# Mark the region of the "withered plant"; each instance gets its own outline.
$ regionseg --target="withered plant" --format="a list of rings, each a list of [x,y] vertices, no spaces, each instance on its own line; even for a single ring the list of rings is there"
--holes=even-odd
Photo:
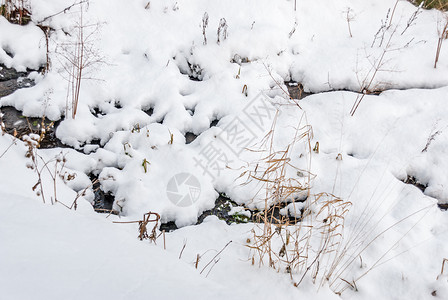
[[[96,79],[90,75],[96,68],[105,63],[104,57],[99,52],[95,44],[96,36],[100,28],[100,24],[90,24],[85,22],[84,17],[84,13],[88,6],[88,2],[79,2],[77,6],[79,7],[79,18],[76,22],[73,29],[75,33],[74,40],[70,40],[66,42],[59,44],[56,49],[57,56],[61,63],[63,70],[61,74],[67,81],[68,85],[66,103],[66,117],[70,115],[75,120],[80,97],[82,81],[90,79]]]
[[[0,153],[0,159],[10,150],[12,146],[16,145],[17,137],[17,131],[14,131],[14,133],[12,137],[11,138],[11,142],[9,146],[4,150],[1,152]],[[0,128],[1,136],[3,136],[8,133],[7,132],[6,127],[3,121],[3,115],[0,110]]]
[[[4,16],[9,22],[21,25],[26,25],[31,19],[31,6],[29,0],[2,0],[0,7],[0,15]]]
[[[207,44],[206,30],[208,25],[209,17],[207,12],[205,12],[202,19],[202,32],[204,41],[203,42],[204,45],[208,45]]]
[[[368,54],[365,48],[365,56],[370,65],[369,71],[362,75],[357,69],[356,74],[359,86],[358,94],[350,111],[350,115],[353,116],[366,95],[381,92],[384,88],[384,83],[378,82],[376,78],[380,72],[393,72],[395,71],[385,67],[389,61],[388,56],[390,53],[400,51],[408,47],[415,38],[412,38],[406,43],[399,45],[394,45],[394,39],[398,31],[400,24],[394,24],[393,21],[395,11],[398,1],[397,0],[393,8],[388,10],[385,18],[381,21],[381,25],[375,35],[370,48],[374,50],[374,54]],[[409,18],[401,34],[402,36],[414,23],[421,11],[421,7],[418,7]]]
[[[436,68],[439,60],[440,53],[442,46],[443,42],[448,38],[448,17],[446,13],[442,13],[442,20],[439,19],[437,23],[438,40],[434,64],[434,68]]]
[[[47,16],[40,20],[35,21],[36,25],[42,30],[45,36],[46,58],[46,62],[45,66],[42,70],[42,74],[45,74],[49,72],[51,67],[50,50],[51,34],[57,30],[57,29],[50,26],[50,22],[53,18],[62,14],[65,14],[71,11],[74,7],[80,6],[84,4],[88,4],[89,0],[75,0],[72,4],[57,12],[53,14]]]
[[[247,178],[244,184],[254,184],[258,187],[255,198],[264,202],[264,208],[254,216],[259,223],[254,225],[251,236],[247,241],[247,246],[250,250],[251,264],[270,267],[280,272],[289,274],[292,283],[298,287],[307,279],[315,284],[318,288],[326,286],[339,295],[348,289],[357,290],[357,282],[372,270],[394,258],[397,246],[418,223],[434,205],[424,207],[387,225],[384,220],[392,208],[398,202],[385,203],[388,189],[381,190],[380,195],[371,195],[377,199],[364,202],[356,209],[362,213],[357,217],[350,216],[355,204],[351,201],[352,193],[345,199],[328,192],[310,193],[313,177],[311,173],[311,155],[319,155],[318,143],[312,149],[311,142],[313,136],[311,126],[307,124],[305,113],[295,128],[295,133],[286,146],[279,146],[275,139],[277,130],[277,116],[270,130],[263,140],[259,148],[251,151],[257,151],[263,154],[261,159],[251,164],[241,176]],[[365,251],[374,245],[378,245],[378,240],[392,229],[406,222],[410,225],[400,237],[391,240],[393,244],[382,247],[378,258],[367,267],[362,260]],[[299,144],[304,144],[305,153],[300,154],[307,157],[307,170],[302,170],[293,164],[298,154]],[[342,163],[342,157],[340,153],[335,159]],[[357,261],[361,261],[361,268],[358,267]]]
[[[47,160],[39,154],[38,150],[40,143],[43,139],[43,135],[32,134],[22,136],[22,139],[29,148],[25,156],[31,160],[27,164],[28,168],[35,171],[37,175],[37,182],[32,188],[36,195],[42,198],[44,204],[47,202],[46,197],[46,190],[43,181],[45,176],[50,176],[52,184],[52,195],[49,200],[51,204],[59,203],[66,207],[70,208],[62,202],[58,200],[58,195],[57,191],[58,181],[60,178],[65,183],[72,180],[76,177],[76,173],[69,172],[65,167],[66,159],[62,152],[51,159]]]
[[[261,186],[256,196],[264,199],[264,209],[255,216],[262,225],[253,228],[253,239],[248,247],[252,249],[254,254],[252,258],[253,264],[257,260],[259,265],[267,264],[276,269],[283,269],[292,270],[296,264],[301,263],[302,253],[298,248],[297,252],[301,254],[297,257],[289,252],[289,247],[301,247],[300,238],[292,242],[291,238],[301,236],[300,232],[303,228],[296,215],[292,218],[276,214],[277,211],[288,203],[295,205],[295,199],[301,194],[309,194],[309,186],[311,179],[311,173],[304,178],[299,178],[296,174],[306,172],[297,168],[291,164],[291,158],[296,144],[305,141],[310,148],[309,143],[312,137],[312,130],[310,126],[301,124],[301,119],[290,144],[280,151],[275,148],[275,132],[278,116],[276,116],[270,130],[261,143],[260,149],[252,150],[266,154],[260,161],[255,162],[249,169],[243,172],[241,176],[247,176],[246,184],[255,182]],[[304,210],[299,218],[303,220],[309,212]],[[307,197],[306,203],[310,203],[310,197]],[[282,242],[278,244],[278,237]]]
[[[151,241],[155,243],[157,239],[157,229],[160,219],[161,218],[159,214],[154,212],[149,212],[144,214],[142,220],[136,221],[121,222],[115,221],[113,223],[123,224],[127,224],[138,223],[139,227],[138,228],[139,233],[138,237],[141,241],[145,239],[149,239]],[[148,234],[147,227],[148,223],[154,223],[154,225],[151,230],[151,234]]]
[[[220,44],[221,41],[227,39],[227,31],[228,27],[227,22],[225,18],[221,18],[218,26],[217,33],[217,44]]]
[[[432,9],[433,8],[444,11],[448,10],[448,1],[446,0],[413,0],[412,2],[416,3],[415,4],[428,9]]]
[[[351,22],[355,20],[355,16],[352,9],[350,7],[346,7],[348,8],[343,12],[348,26],[348,31],[351,38],[353,37],[351,29]]]

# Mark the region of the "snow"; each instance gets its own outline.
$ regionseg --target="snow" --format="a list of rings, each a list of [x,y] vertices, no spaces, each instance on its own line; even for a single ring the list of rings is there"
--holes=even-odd
[[[93,299],[106,297],[116,299],[122,299],[130,297],[134,299],[144,299],[153,295],[163,295],[168,299],[183,298],[185,291],[188,291],[187,299],[206,297],[212,297],[214,293],[229,294],[224,287],[199,275],[191,266],[159,248],[140,243],[131,235],[117,225],[112,228],[110,222],[94,215],[85,216],[69,211],[62,207],[46,207],[32,199],[14,195],[2,194],[1,220],[8,218],[17,220],[2,225],[2,245],[0,252],[2,257],[1,268],[6,276],[2,276],[2,294],[9,299],[54,299],[62,297],[69,299]],[[166,289],[166,283],[175,283],[176,289]],[[6,198],[13,198],[15,201],[7,201]]]
[[[214,2],[205,0],[171,1],[142,1],[95,0],[86,5],[76,5],[65,11],[74,1],[31,0],[32,22],[25,26],[13,25],[0,16],[0,64],[18,71],[34,70],[28,77],[37,83],[0,99],[0,107],[13,106],[27,116],[61,120],[55,136],[70,148],[36,149],[34,165],[26,142],[5,133],[0,138],[0,278],[2,295],[9,299],[99,299],[148,299],[227,299],[307,298],[314,299],[444,299],[448,297],[448,279],[440,270],[447,251],[447,214],[436,206],[448,202],[448,126],[446,98],[448,91],[448,60],[444,46],[436,69],[434,56],[444,16],[440,11],[418,9],[406,1],[257,0]],[[229,215],[250,216],[248,209],[263,209],[273,194],[265,194],[262,182],[247,179],[249,174],[258,175],[267,165],[263,158],[270,154],[289,148],[286,177],[310,190],[294,192],[288,199],[309,199],[304,203],[287,204],[279,213],[304,217],[303,226],[323,226],[322,205],[317,199],[341,199],[351,207],[344,217],[340,246],[348,248],[336,269],[340,274],[333,283],[313,283],[309,275],[300,282],[301,273],[288,274],[285,267],[269,268],[267,259],[258,267],[253,235],[264,231],[263,224],[227,224],[213,215],[197,226],[198,217],[205,211],[213,208],[220,193],[225,193],[233,202]],[[76,44],[81,9],[89,50],[75,119],[71,115],[67,60]],[[174,222],[179,229],[162,234],[155,243],[139,240],[137,223],[113,223],[137,221],[148,211],[159,213],[162,223]],[[113,194],[118,215],[97,214],[92,207],[95,196],[90,178],[97,176],[103,192]],[[301,82],[305,91],[315,93],[301,100],[287,99],[285,81]],[[37,25],[53,27],[49,43],[51,67],[46,74],[36,71],[46,63],[45,34]],[[222,30],[218,44],[217,28],[224,17],[228,29],[225,39]],[[404,182],[411,176],[426,187],[424,191]],[[334,256],[328,252],[322,259],[326,273]],[[277,235],[271,242],[277,253],[284,243]],[[311,254],[319,245],[318,234],[311,239]],[[354,102],[362,100],[354,116],[349,115]],[[209,15],[203,42],[203,14]],[[199,136],[187,144],[186,133]],[[418,17],[407,26],[415,12]]]
[[[32,25],[22,26],[10,24],[5,18],[0,18],[0,25],[1,31],[0,44],[1,48],[0,53],[0,59],[5,66],[9,68],[13,67],[19,71],[25,71],[26,68],[37,69],[45,62],[44,35],[42,31],[37,27]]]

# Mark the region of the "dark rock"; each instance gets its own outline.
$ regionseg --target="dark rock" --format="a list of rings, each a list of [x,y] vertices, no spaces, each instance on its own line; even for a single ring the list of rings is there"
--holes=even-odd
[[[152,116],[154,112],[154,108],[150,107],[149,109],[143,111],[149,116]]]
[[[303,84],[292,81],[288,81],[290,82],[285,82],[285,84],[287,87],[289,95],[292,99],[296,99],[300,100],[310,95],[312,95],[312,93],[310,93],[304,92]]]
[[[410,184],[413,185],[418,188],[423,192],[424,192],[427,187],[427,185],[421,183],[416,177],[409,175],[408,174],[406,180],[402,181],[406,184]]]
[[[409,184],[413,185],[422,191],[423,194],[428,186],[429,185],[421,183],[416,177],[409,175],[407,175],[407,178],[403,181],[405,184]],[[439,203],[437,204],[440,210],[448,210],[448,203]]]
[[[97,118],[105,115],[105,113],[101,111],[102,110],[98,107],[92,107],[94,108],[90,108],[90,110],[93,116],[97,117]]]
[[[40,144],[40,148],[45,148],[66,147],[60,140],[56,138],[55,131],[60,122],[53,122],[46,118],[35,118],[27,117],[23,116],[21,112],[12,107],[6,106],[8,107],[1,107],[0,111],[3,115],[0,120],[5,124],[5,128],[6,132],[19,138],[23,136],[28,134],[33,133],[40,135],[42,126],[46,127],[45,128],[45,135],[43,139]]]
[[[169,221],[171,222],[163,223],[161,224],[159,230],[161,231],[170,232],[178,229],[174,221]]]
[[[26,72],[19,72],[12,68],[7,68],[2,64],[0,64],[0,82],[7,81],[14,79],[17,79],[21,77],[26,77],[30,73]]]
[[[22,79],[24,80],[19,80],[13,79],[6,81],[0,81],[0,98],[9,95],[13,93],[17,90],[23,88],[30,87],[34,85],[33,81],[27,78]]]
[[[13,93],[17,90],[23,88],[30,87],[34,85],[34,81],[30,80],[30,79],[26,77],[30,74],[31,70],[24,72],[18,72],[12,68],[6,68],[4,65],[0,64],[0,98],[9,95]]]
[[[226,221],[227,224],[236,223],[246,223],[251,219],[244,215],[240,214],[228,215],[232,208],[238,206],[238,205],[224,194],[220,194],[218,198],[215,201],[215,207],[210,210],[205,211],[199,216],[197,224],[201,224],[205,218],[212,215],[216,216],[220,219]]]
[[[188,132],[185,134],[186,144],[189,144],[193,142],[197,137],[198,136],[193,133],[189,132]]]
[[[219,120],[215,119],[217,120],[213,120],[210,125],[210,127],[212,127],[217,126],[217,125],[219,122]]]
[[[438,203],[438,205],[439,209],[444,210],[448,210],[448,203]]]
[[[113,206],[115,199],[115,197],[110,193],[105,193],[101,188],[101,184],[99,180],[98,181],[98,176],[92,175],[91,173],[90,178],[93,184],[94,197],[94,201],[93,206],[95,211],[101,213],[109,213],[118,215],[117,211],[113,210]]]

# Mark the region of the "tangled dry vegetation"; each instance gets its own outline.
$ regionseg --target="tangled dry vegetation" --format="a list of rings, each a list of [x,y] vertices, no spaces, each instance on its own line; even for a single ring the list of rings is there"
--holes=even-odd
[[[2,0],[0,7],[0,15],[4,16],[9,22],[21,25],[26,25],[31,19],[31,5],[28,0]]]
[[[422,3],[423,3],[423,7],[429,9],[436,9],[446,11],[448,8],[448,1],[446,0],[416,0],[411,2],[415,3],[413,4],[419,5]]]
[[[304,143],[311,160],[311,140],[313,135],[311,126],[305,123],[302,117],[296,129],[296,134],[289,145],[283,150],[274,150],[274,142],[276,121],[271,130],[266,136],[261,147],[268,154],[255,164],[255,168],[243,173],[249,182],[255,181],[260,183],[264,188],[260,190],[265,200],[265,208],[257,216],[261,223],[255,226],[252,232],[252,238],[247,240],[248,246],[252,251],[252,264],[266,265],[280,271],[289,273],[295,286],[299,286],[306,276],[310,276],[313,282],[322,285],[328,282],[333,285],[340,276],[338,267],[343,260],[345,252],[341,251],[344,234],[345,215],[349,212],[352,203],[328,193],[310,194],[310,187],[313,176],[310,172],[297,168],[291,164],[291,157],[297,149],[297,143]],[[274,212],[278,211],[284,212],[279,215]],[[315,146],[314,151],[318,151]]]
[[[271,129],[265,137],[258,150],[266,155],[241,174],[248,180],[244,184],[255,183],[261,187],[257,195],[258,199],[264,199],[264,209],[255,216],[259,221],[254,227],[246,245],[250,248],[252,265],[268,266],[280,272],[289,274],[292,283],[297,287],[305,281],[311,282],[320,288],[326,285],[334,292],[339,295],[348,289],[358,291],[357,282],[375,268],[387,262],[392,251],[397,245],[420,221],[431,207],[422,208],[388,224],[384,220],[389,212],[382,212],[382,206],[394,205],[384,202],[384,198],[368,201],[355,209],[363,213],[354,217],[350,214],[354,206],[350,198],[344,199],[328,192],[311,193],[314,176],[311,172],[311,157],[319,153],[319,143],[314,148],[310,145],[313,138],[312,127],[307,123],[305,113],[295,128],[295,134],[288,145],[280,150],[276,149],[275,134],[277,123],[275,118]],[[367,265],[363,263],[362,255],[382,237],[389,233],[391,229],[407,221],[403,235],[391,239],[394,244],[380,247],[378,259]],[[299,146],[306,150],[301,156],[307,160],[308,168],[304,171],[293,164],[297,156]],[[342,155],[338,154],[335,159],[342,163]],[[373,194],[367,197],[373,198]],[[348,228],[346,223],[349,219]]]

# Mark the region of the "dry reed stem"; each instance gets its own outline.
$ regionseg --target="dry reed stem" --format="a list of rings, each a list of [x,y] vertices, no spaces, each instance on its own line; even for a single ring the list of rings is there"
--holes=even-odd
[[[156,242],[157,236],[156,232],[160,218],[161,218],[159,214],[154,212],[149,212],[144,214],[142,220],[136,221],[130,221],[124,222],[114,221],[113,223],[125,224],[138,223],[139,225],[139,230],[138,228],[139,233],[138,238],[141,240],[145,239],[149,239],[151,241]],[[150,234],[148,234],[147,229],[147,225],[150,223],[155,223],[152,229]],[[151,217],[155,217],[152,220]]]

